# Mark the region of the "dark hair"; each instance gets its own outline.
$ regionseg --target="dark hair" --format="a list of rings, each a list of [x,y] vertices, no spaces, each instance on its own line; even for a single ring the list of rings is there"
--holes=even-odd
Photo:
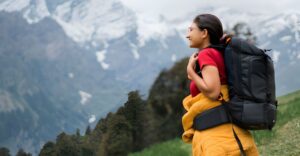
[[[210,43],[213,44],[219,44],[220,40],[223,35],[223,29],[222,24],[219,19],[219,18],[214,15],[210,14],[201,14],[197,16],[196,16],[193,21],[197,25],[200,30],[207,29],[208,33],[210,37]]]

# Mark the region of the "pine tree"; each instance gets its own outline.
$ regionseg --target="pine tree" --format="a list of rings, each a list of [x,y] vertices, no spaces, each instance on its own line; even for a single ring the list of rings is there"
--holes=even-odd
[[[91,134],[91,130],[90,125],[88,125],[85,132],[85,136],[86,134],[87,136]]]
[[[31,156],[31,154],[30,153],[26,153],[22,148],[20,149],[19,150],[16,155],[17,156]]]
[[[56,150],[58,151],[57,155],[70,156],[79,156],[81,152],[81,149],[77,142],[77,139],[71,136],[67,135],[63,132],[57,137]]]
[[[39,156],[55,156],[57,155],[56,150],[55,144],[52,142],[50,141],[45,144],[44,145],[41,151],[40,152]]]
[[[0,156],[11,156],[10,153],[9,149],[5,147],[1,147],[0,150]]]
[[[107,143],[106,141],[107,146],[105,148],[107,155],[118,156],[122,156],[126,155],[132,151],[132,142],[131,127],[129,123],[125,118],[124,116],[118,115],[117,114],[113,116],[109,122],[109,128],[107,134]]]
[[[181,118],[184,113],[184,110],[182,106],[182,101],[189,93],[189,81],[186,76],[186,68],[188,59],[186,58],[176,63],[170,70],[162,71],[153,84],[147,101],[147,105],[151,108],[147,108],[151,111],[147,111],[147,121],[149,122],[148,129],[145,129],[146,133],[145,136],[148,137],[144,140],[146,140],[148,145],[177,137],[180,137],[182,133]]]
[[[145,107],[146,103],[145,102],[140,96],[138,91],[133,91],[128,94],[128,100],[125,104],[123,108],[119,109],[120,110],[116,113],[119,115],[123,115],[126,119],[131,127],[130,133],[131,133],[133,141],[132,150],[133,151],[137,151],[143,148],[144,138],[143,134],[142,133],[144,128],[145,116]]]

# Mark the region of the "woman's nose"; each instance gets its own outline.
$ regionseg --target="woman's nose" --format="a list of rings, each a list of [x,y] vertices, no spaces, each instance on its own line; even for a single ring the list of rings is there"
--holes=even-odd
[[[186,35],[187,40],[188,39],[190,38],[190,34],[188,32]]]

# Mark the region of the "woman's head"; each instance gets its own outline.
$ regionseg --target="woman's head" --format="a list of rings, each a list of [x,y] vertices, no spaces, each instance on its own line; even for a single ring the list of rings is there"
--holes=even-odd
[[[218,17],[215,16],[210,14],[200,14],[194,18],[193,22],[189,30],[187,37],[190,41],[190,47],[197,48],[203,48],[208,45],[211,44],[218,44],[220,40],[220,39],[223,35],[223,31],[222,24],[218,18]]]

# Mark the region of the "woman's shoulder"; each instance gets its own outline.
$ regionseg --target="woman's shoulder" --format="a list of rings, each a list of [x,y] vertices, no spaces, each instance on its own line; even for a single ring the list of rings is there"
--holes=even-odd
[[[205,55],[214,56],[218,56],[222,55],[221,52],[220,53],[217,49],[211,48],[206,48],[202,50],[201,49],[200,55]]]

